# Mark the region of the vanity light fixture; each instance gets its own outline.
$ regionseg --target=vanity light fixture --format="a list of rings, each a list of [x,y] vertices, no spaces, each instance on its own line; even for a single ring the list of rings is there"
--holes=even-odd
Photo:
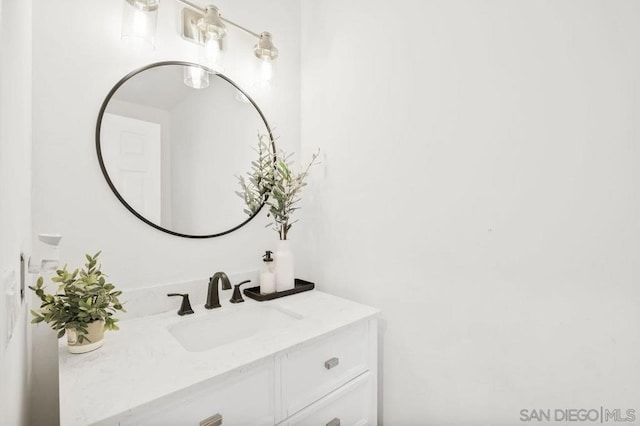
[[[275,60],[278,56],[278,49],[274,46],[271,33],[267,32],[262,32],[259,36],[258,44],[254,48],[254,53],[257,58],[263,60],[267,60],[271,61]]]
[[[263,85],[269,82],[272,76],[272,62],[277,58],[279,53],[273,42],[272,34],[268,32],[256,33],[222,16],[220,11],[215,5],[209,5],[204,8],[187,0],[175,0],[187,6],[182,11],[182,35],[184,39],[207,47],[207,65],[217,72],[221,72],[220,56],[223,50],[223,40],[227,34],[227,25],[234,27],[254,37],[258,40],[254,47],[253,52],[258,61],[256,81]],[[153,46],[157,21],[157,13],[160,0],[125,0],[122,35],[122,39],[138,38]],[[192,87],[200,86],[205,87],[204,83],[192,86],[188,83]],[[197,70],[190,73],[192,75],[199,74]],[[185,71],[185,83],[187,80],[187,71]]]
[[[226,23],[258,39],[257,43],[254,47],[253,52],[258,61],[256,73],[256,82],[258,86],[263,86],[268,84],[272,76],[272,62],[278,57],[279,51],[274,45],[271,33],[267,32],[257,33],[223,17],[220,11],[217,7],[210,5],[203,9],[187,0],[175,0],[188,6],[182,10],[182,36],[187,40],[203,45],[215,44],[214,49],[208,51],[222,53],[222,40],[227,35]],[[214,70],[219,67],[215,60],[210,59],[211,65]]]
[[[272,36],[269,32],[261,32],[259,42],[254,48],[254,54],[259,61],[257,69],[255,74],[256,78],[255,83],[258,87],[263,87],[268,86],[273,74],[272,65],[272,61],[278,57],[278,49],[273,45]]]
[[[218,40],[223,39],[227,33],[226,27],[222,21],[220,12],[218,8],[212,5],[205,7],[203,16],[201,16],[197,21],[197,26],[204,36],[205,40],[209,39]]]
[[[122,24],[122,31],[121,35],[123,40],[137,47],[141,47],[146,45],[155,48],[155,36],[157,24],[157,18],[159,6],[159,0],[125,0]]]

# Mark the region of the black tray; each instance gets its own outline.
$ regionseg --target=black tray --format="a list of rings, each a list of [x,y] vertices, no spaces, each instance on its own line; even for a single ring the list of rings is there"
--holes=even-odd
[[[314,289],[315,285],[314,283],[295,278],[295,287],[292,289],[284,291],[265,294],[260,293],[260,286],[249,288],[243,290],[245,296],[246,296],[257,301],[266,301],[275,299],[307,291]]]

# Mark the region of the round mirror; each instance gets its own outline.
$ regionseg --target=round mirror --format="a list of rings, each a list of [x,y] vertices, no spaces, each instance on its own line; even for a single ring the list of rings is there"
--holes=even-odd
[[[270,128],[264,116],[254,101],[227,77],[195,63],[172,61],[155,63],[132,72],[120,80],[108,94],[100,110],[96,130],[96,145],[98,157],[104,177],[116,196],[129,211],[148,224],[170,234],[193,238],[205,238],[223,235],[238,229],[252,219],[244,213],[244,201],[234,193],[240,188],[236,177],[248,172],[257,155],[255,150],[259,134],[267,134],[271,140],[271,149],[276,152]]]

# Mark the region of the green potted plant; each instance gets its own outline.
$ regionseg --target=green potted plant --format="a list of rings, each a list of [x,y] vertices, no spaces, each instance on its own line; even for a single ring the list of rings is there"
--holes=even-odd
[[[283,150],[273,153],[271,147],[271,138],[266,135],[259,135],[257,149],[258,157],[251,165],[251,170],[247,175],[247,179],[241,175],[239,179],[241,190],[236,193],[245,201],[246,207],[244,211],[250,216],[256,213],[264,203],[269,209],[268,216],[274,220],[266,226],[273,226],[279,237],[275,252],[276,291],[282,291],[288,290],[294,287],[294,261],[288,237],[292,226],[298,220],[292,220],[292,216],[299,207],[302,189],[307,185],[306,181],[311,167],[318,164],[319,151],[315,152],[307,166],[300,171],[295,171],[293,167],[293,154],[288,154]]]
[[[41,300],[40,310],[31,310],[33,316],[32,323],[47,322],[58,334],[58,339],[67,334],[68,349],[72,353],[84,353],[97,349],[104,344],[104,330],[118,330],[116,323],[119,319],[113,318],[116,311],[124,311],[123,307],[118,298],[123,292],[115,290],[114,285],[106,281],[106,275],[101,272],[100,267],[97,263],[100,251],[93,256],[86,254],[87,262],[84,268],[76,269],[72,272],[68,271],[66,266],[62,269],[57,270],[51,281],[59,284],[57,292],[53,294],[45,294],[44,281],[42,275],[38,278],[36,286],[29,286]]]

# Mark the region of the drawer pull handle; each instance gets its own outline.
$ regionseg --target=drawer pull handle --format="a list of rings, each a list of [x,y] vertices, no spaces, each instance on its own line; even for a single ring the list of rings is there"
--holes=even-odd
[[[340,426],[340,419],[336,417],[326,424],[326,426]]]
[[[200,420],[199,426],[221,426],[223,422],[222,415],[218,413],[216,414],[201,421]]]
[[[327,370],[329,370],[339,365],[339,358],[334,357],[326,361],[325,361],[324,365]],[[334,426],[333,424],[329,426]]]

